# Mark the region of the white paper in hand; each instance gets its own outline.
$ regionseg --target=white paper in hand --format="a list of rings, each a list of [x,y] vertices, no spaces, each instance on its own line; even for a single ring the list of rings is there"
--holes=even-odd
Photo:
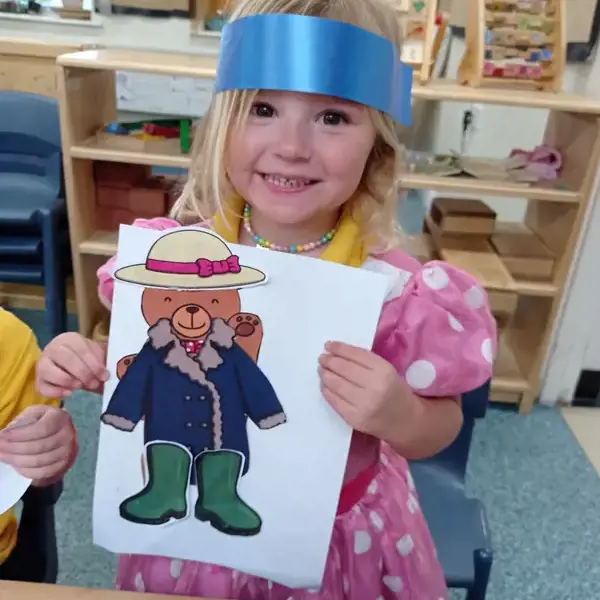
[[[18,473],[10,466],[0,461],[0,514],[2,514],[15,505],[22,497],[30,485],[32,480],[23,476]]]

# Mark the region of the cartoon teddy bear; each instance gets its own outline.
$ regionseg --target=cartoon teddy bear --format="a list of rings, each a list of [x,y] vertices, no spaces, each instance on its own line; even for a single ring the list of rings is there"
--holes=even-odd
[[[143,286],[141,310],[148,327],[148,339],[138,354],[125,357],[129,360],[101,418],[102,422],[123,431],[131,431],[143,420],[148,481],[141,491],[122,502],[119,509],[122,518],[132,522],[157,525],[184,518],[188,513],[188,490],[190,484],[197,484],[198,498],[194,510],[195,518],[209,523],[221,532],[234,535],[256,535],[263,524],[259,514],[239,497],[237,487],[239,478],[249,470],[249,448],[246,428],[248,417],[262,430],[285,424],[286,416],[271,384],[256,362],[262,337],[262,326],[257,316],[242,312],[238,289],[264,282],[267,278],[261,271],[241,265],[222,239],[206,230],[184,229],[163,235],[151,248],[145,263],[121,268],[114,275],[119,280]]]

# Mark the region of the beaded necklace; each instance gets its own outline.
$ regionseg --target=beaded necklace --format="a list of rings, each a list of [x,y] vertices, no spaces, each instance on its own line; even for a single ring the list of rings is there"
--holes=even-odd
[[[321,237],[318,241],[300,245],[283,246],[275,244],[255,234],[251,225],[251,208],[247,203],[244,208],[243,215],[244,228],[251,237],[257,246],[277,251],[288,253],[303,253],[308,252],[327,244],[334,238],[337,230],[337,225]]]

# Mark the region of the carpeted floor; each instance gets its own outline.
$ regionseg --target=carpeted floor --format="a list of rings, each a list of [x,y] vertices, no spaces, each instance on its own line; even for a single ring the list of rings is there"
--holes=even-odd
[[[487,509],[495,553],[495,560],[488,600],[600,600],[600,480],[558,410],[537,407],[529,417],[518,416],[512,409],[492,409],[476,429],[469,472],[470,491],[483,500]],[[81,450],[77,463],[66,478],[64,494],[57,508],[57,522],[60,551],[60,583],[92,587],[111,587],[116,558],[92,544],[91,518],[97,436],[100,410],[100,398],[91,394],[79,393],[66,403],[79,431]],[[35,329],[42,344],[47,341],[41,313],[18,311],[19,315]]]

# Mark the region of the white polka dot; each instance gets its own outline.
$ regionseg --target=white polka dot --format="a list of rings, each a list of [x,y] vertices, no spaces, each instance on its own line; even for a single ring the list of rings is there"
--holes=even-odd
[[[409,490],[414,491],[415,489],[415,485],[413,477],[410,471],[407,471],[407,482]]]
[[[476,309],[480,308],[484,304],[485,296],[483,290],[478,286],[474,285],[469,289],[465,292],[464,297],[465,301],[471,308]]]
[[[382,454],[380,457],[380,460],[382,464],[386,466],[389,465],[389,461],[386,455]]]
[[[403,580],[399,577],[389,576],[385,576],[382,580],[386,587],[393,592],[398,592],[402,591],[403,587]]]
[[[141,573],[139,571],[135,577],[135,578],[134,582],[136,591],[140,593],[145,593],[145,586],[143,578]]]
[[[170,564],[170,572],[171,576],[175,579],[179,579],[179,578],[181,574],[183,563],[181,560],[177,559],[173,559]]]
[[[383,596],[377,596],[379,597],[375,600],[385,600]]]
[[[344,576],[343,579],[343,587],[344,593],[348,593],[350,589],[350,583],[348,577]]]
[[[378,486],[377,482],[374,478],[369,485],[367,490],[369,494],[374,494],[377,492]]]
[[[412,551],[414,547],[414,543],[412,538],[410,534],[407,534],[401,538],[396,544],[396,548],[399,554],[404,557],[409,555]]]
[[[448,317],[449,323],[452,329],[457,332],[461,332],[465,330],[463,326],[452,314],[448,313]]]
[[[352,511],[355,515],[359,515],[361,512],[360,506],[358,504],[353,506]]]
[[[379,531],[383,530],[384,524],[382,519],[378,513],[374,511],[371,511],[369,516],[371,522],[375,528]]]
[[[360,530],[355,532],[354,537],[354,551],[356,555],[365,554],[371,547],[371,537],[367,531]]]
[[[493,354],[493,347],[491,338],[486,338],[481,345],[481,353],[483,357],[488,363],[492,364],[494,359]]]
[[[420,390],[428,388],[435,380],[436,376],[436,371],[434,366],[430,361],[424,360],[415,360],[408,368],[405,375],[405,380],[413,389]]]
[[[427,287],[436,290],[440,290],[446,287],[449,282],[449,278],[446,272],[440,266],[434,266],[423,269],[422,276],[423,281]]]
[[[273,586],[273,582],[270,580],[269,579],[267,586],[268,584],[268,589],[271,590],[272,590]]]
[[[407,503],[407,507],[410,513],[413,514],[418,510],[419,506],[416,497],[411,494],[408,499]]]

